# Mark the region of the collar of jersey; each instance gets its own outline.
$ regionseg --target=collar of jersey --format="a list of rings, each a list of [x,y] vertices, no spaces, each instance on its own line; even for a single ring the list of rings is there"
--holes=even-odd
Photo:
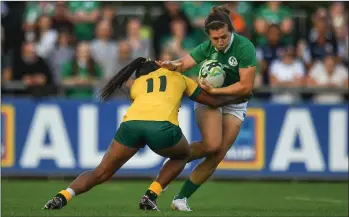
[[[226,53],[230,48],[233,42],[234,38],[234,33],[231,34],[231,39],[229,44],[227,48],[224,50],[224,53]],[[214,49],[217,51],[218,51],[216,48]]]

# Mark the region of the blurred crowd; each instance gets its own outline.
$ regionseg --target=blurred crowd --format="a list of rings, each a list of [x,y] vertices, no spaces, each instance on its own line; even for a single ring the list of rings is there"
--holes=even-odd
[[[26,86],[25,90],[1,89],[4,94],[47,95],[62,95],[74,98],[93,98],[96,89],[90,85],[105,82],[133,59],[140,56],[166,60],[173,60],[184,55],[208,38],[203,29],[205,18],[215,4],[225,4],[231,11],[231,18],[236,32],[249,38],[255,45],[257,51],[258,67],[255,86],[284,87],[348,87],[348,11],[343,2],[333,2],[327,7],[318,7],[312,14],[308,14],[309,27],[305,34],[300,34],[299,25],[294,16],[296,10],[281,2],[268,2],[256,4],[249,2],[161,2],[162,12],[145,24],[143,17],[137,16],[129,16],[125,19],[120,19],[117,12],[119,7],[117,3],[91,1],[67,2],[55,2],[47,1],[27,2],[21,11],[7,2],[1,1],[2,28],[1,41],[1,72],[2,86],[16,81]],[[319,103],[338,103],[344,100],[342,95],[330,93],[313,94],[312,99]],[[302,97],[285,92],[268,96],[274,101],[282,103],[298,102]],[[185,73],[192,78],[198,75],[198,66]],[[20,26],[20,30],[15,29],[16,24]]]

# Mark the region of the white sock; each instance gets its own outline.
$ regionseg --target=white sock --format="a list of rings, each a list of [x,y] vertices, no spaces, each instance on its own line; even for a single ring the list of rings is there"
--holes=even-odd
[[[75,195],[75,193],[73,189],[69,188],[67,188],[66,191],[68,191],[71,195],[73,198]]]

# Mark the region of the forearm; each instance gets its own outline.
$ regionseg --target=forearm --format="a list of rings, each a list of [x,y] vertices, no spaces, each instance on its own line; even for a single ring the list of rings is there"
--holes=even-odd
[[[173,71],[181,72],[181,73],[185,71],[183,62],[183,58],[179,58],[181,59],[173,60],[172,63],[174,66],[172,69],[169,69]]]
[[[246,85],[243,85],[240,81],[229,86],[220,88],[216,88],[212,89],[212,94],[217,95],[229,95],[240,96],[244,96],[249,94],[252,92],[252,88],[254,87],[250,87]]]
[[[194,100],[199,103],[203,104],[216,108],[216,107],[220,107],[231,104],[236,104],[244,102],[248,100],[249,96],[250,95],[243,95],[239,96],[235,95],[231,96],[214,96],[210,94],[203,90]]]
[[[191,68],[197,64],[190,54],[187,54],[182,57],[182,58],[175,60],[172,62],[174,70],[182,73]]]

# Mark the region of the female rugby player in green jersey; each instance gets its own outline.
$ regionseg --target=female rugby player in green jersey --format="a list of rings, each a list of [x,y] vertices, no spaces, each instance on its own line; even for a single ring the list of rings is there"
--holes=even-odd
[[[101,97],[103,101],[108,100],[112,95],[114,91],[122,87],[126,82],[131,85],[130,95],[132,102],[123,120],[101,162],[94,170],[84,172],[73,181],[66,190],[62,190],[52,199],[47,202],[43,209],[60,209],[66,205],[74,196],[88,191],[95,186],[104,182],[111,178],[115,173],[121,167],[141,148],[147,145],[156,153],[170,159],[163,167],[160,172],[158,178],[154,181],[141,199],[139,205],[141,209],[159,210],[156,204],[156,198],[167,185],[180,174],[190,156],[190,151],[188,143],[179,126],[178,119],[178,112],[183,95],[187,95],[193,100],[210,106],[217,107],[229,104],[246,97],[245,96],[213,97],[204,91],[192,80],[182,75],[178,72],[168,70],[160,67],[153,61],[140,57],[128,65],[115,75],[101,91]],[[129,78],[135,73],[136,79],[130,81]]]
[[[183,72],[189,69],[205,60],[218,60],[224,67],[226,74],[226,78],[222,88],[213,88],[208,85],[201,84],[201,87],[213,95],[244,95],[252,91],[256,69],[256,53],[255,48],[251,41],[244,37],[234,33],[232,23],[229,16],[229,10],[221,6],[213,8],[211,12],[205,20],[205,30],[210,39],[196,47],[191,53],[176,61],[156,62],[159,66],[176,71]],[[246,114],[248,100],[235,104],[227,105],[220,108],[214,108],[198,103],[195,104],[196,119],[202,135],[202,141],[192,143],[190,147],[192,155],[189,161],[206,157],[196,167],[192,172],[190,176],[172,202],[172,208],[183,211],[192,211],[188,205],[187,200],[213,173],[235,141]]]

